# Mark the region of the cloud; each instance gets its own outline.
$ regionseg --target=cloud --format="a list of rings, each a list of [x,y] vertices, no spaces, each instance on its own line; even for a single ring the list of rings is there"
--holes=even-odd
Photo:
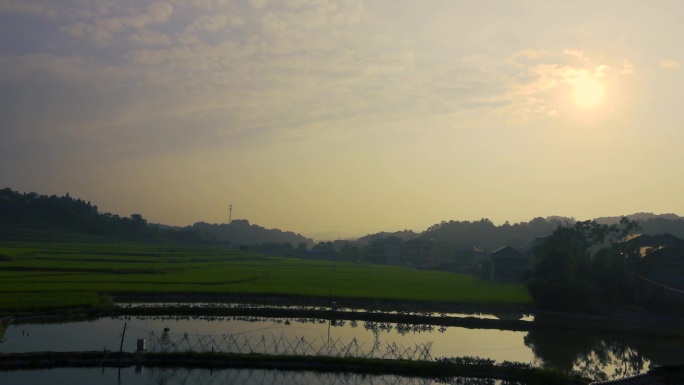
[[[201,30],[215,32],[223,30],[228,26],[233,27],[244,25],[245,23],[243,19],[237,16],[230,14],[216,14],[212,15],[203,15],[191,23],[186,29],[186,31],[192,33]]]
[[[87,66],[85,59],[79,56],[62,56],[51,54],[29,54],[20,56],[0,56],[0,78],[8,80],[11,79],[18,79],[26,77],[30,77],[37,72],[53,74],[62,79],[72,82],[80,83],[84,80]]]
[[[506,96],[515,108],[508,111],[509,116],[518,117],[520,121],[528,121],[544,117],[552,118],[565,116],[569,105],[566,101],[569,94],[568,86],[573,86],[585,79],[600,79],[609,78],[619,73],[625,75],[633,73],[634,69],[630,61],[626,59],[616,63],[608,62],[594,64],[592,58],[586,55],[581,51],[573,51],[566,49],[562,51],[546,51],[542,55],[533,50],[524,50],[509,57],[510,68],[502,70],[512,72],[512,79],[508,84],[510,91]],[[620,68],[620,71],[611,71],[611,68]],[[579,64],[576,59],[582,59]]]
[[[146,25],[150,23],[162,23],[168,21],[173,11],[173,7],[169,3],[156,2],[151,4],[147,7],[147,11],[143,16],[133,19],[142,26]]]
[[[521,59],[531,60],[535,60],[549,55],[550,53],[543,49],[527,49],[517,52],[510,56],[508,60],[512,62],[517,61]]]
[[[264,31],[268,33],[272,33],[277,34],[285,31],[289,29],[289,23],[276,13],[270,12],[261,18],[261,25]]]
[[[302,26],[305,26],[309,28],[325,28],[328,24],[328,15],[325,8],[318,8],[313,10],[308,10],[292,18],[292,22]]]
[[[580,60],[581,61],[588,61],[589,59],[585,56],[583,51],[566,49],[562,52],[566,55],[568,55],[576,58]]]
[[[151,46],[156,45],[171,45],[171,40],[165,35],[155,31],[143,29],[131,34],[128,39],[133,42],[140,43],[138,44]]]
[[[115,34],[128,30],[139,30],[151,24],[159,24],[167,22],[173,12],[173,8],[170,4],[161,2],[155,2],[150,4],[144,9],[131,9],[127,10],[128,15],[115,17],[97,17],[92,20],[85,22],[81,21],[64,27],[61,30],[77,37],[91,39],[97,46],[104,46],[111,43]]]
[[[593,76],[596,78],[604,78],[605,76],[605,71],[609,69],[610,67],[602,64],[595,68]]]
[[[43,17],[49,19],[56,19],[61,14],[59,5],[54,2],[42,2],[27,0],[7,0],[0,2],[0,13],[20,13]]]
[[[249,3],[255,8],[259,10],[265,7],[269,2],[269,0],[249,0]]]
[[[661,68],[668,69],[679,69],[681,68],[681,64],[679,62],[672,60],[663,60],[665,61],[661,61],[660,66]]]
[[[414,52],[408,51],[403,51],[399,52],[390,52],[381,54],[371,59],[366,60],[367,64],[365,66],[365,74],[375,76],[401,73],[414,68],[415,58]]]
[[[619,72],[623,75],[630,75],[634,73],[634,68],[632,63],[628,60],[623,60],[622,64],[622,68]]]

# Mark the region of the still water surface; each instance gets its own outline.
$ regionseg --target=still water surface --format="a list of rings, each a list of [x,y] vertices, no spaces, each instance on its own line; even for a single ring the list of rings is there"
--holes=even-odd
[[[321,354],[329,349],[330,355],[334,355],[346,348],[345,352],[357,356],[384,356],[388,351],[417,352],[409,358],[417,359],[427,348],[431,358],[455,356],[479,356],[501,361],[533,362],[536,356],[524,341],[527,332],[484,329],[468,329],[460,327],[438,327],[430,325],[405,325],[401,324],[345,321],[330,323],[326,320],[306,319],[267,319],[252,317],[131,317],[130,319],[118,318],[101,318],[93,321],[47,324],[14,324],[9,327],[5,336],[6,341],[0,346],[0,352],[69,351],[92,351],[103,350],[118,351],[125,323],[126,329],[123,351],[135,351],[138,339],[146,338],[149,350],[162,351],[226,351],[246,353],[277,353]]]
[[[19,385],[63,384],[80,385],[102,384],[107,385],[149,385],[234,384],[257,385],[307,385],[311,384],[342,385],[358,384],[363,385],[429,385],[444,384],[497,385],[503,382],[487,379],[465,378],[450,378],[437,381],[429,379],[388,375],[367,375],[352,373],[326,373],[307,371],[288,371],[257,369],[232,369],[218,370],[158,368],[137,368],[132,367],[123,369],[110,368],[98,369],[64,368],[26,371],[0,372],[0,383]]]
[[[455,356],[477,356],[498,361],[513,361],[568,371],[575,370],[589,377],[599,379],[617,378],[643,372],[651,365],[684,364],[684,340],[676,338],[649,338],[620,334],[595,333],[577,330],[572,331],[533,327],[529,332],[422,325],[344,321],[330,322],[326,320],[306,319],[271,319],[251,317],[132,317],[128,318],[102,318],[92,321],[43,324],[11,324],[5,334],[5,340],[0,346],[0,352],[67,351],[118,351],[125,323],[124,351],[136,351],[137,339],[146,339],[148,349],[155,351],[227,351],[249,353],[369,356],[391,358],[430,359]]]

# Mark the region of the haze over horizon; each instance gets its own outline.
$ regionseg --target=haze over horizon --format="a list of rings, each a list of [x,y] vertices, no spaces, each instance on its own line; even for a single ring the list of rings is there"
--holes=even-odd
[[[198,222],[227,223],[229,203],[234,205],[233,216],[262,226],[309,234],[360,234],[407,229],[420,231],[443,220],[478,220],[485,217],[497,224],[558,215],[585,219],[643,212],[684,214],[684,129],[684,49],[678,39],[684,35],[684,3],[672,0],[654,3],[632,0],[553,2],[535,0],[476,2],[387,0],[195,0],[191,1],[75,0],[10,0],[0,3],[0,186],[20,191],[71,196],[91,200],[100,210],[125,215],[138,212],[151,222],[182,226]]]

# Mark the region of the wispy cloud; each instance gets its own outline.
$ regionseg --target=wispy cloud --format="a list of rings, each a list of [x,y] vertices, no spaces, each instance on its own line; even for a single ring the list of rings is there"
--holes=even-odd
[[[266,186],[271,182],[262,175],[280,175],[283,181],[306,165],[316,172],[300,179],[302,186],[308,178],[326,182],[306,193],[329,197],[323,190],[334,170],[344,170],[349,159],[368,166],[348,173],[375,171],[374,178],[390,170],[401,170],[382,182],[388,196],[404,189],[394,183],[405,173],[426,168],[461,180],[460,185],[441,186],[434,191],[462,191],[463,186],[479,186],[511,174],[509,165],[531,153],[538,156],[557,138],[540,139],[547,128],[574,125],[573,85],[584,78],[599,81],[606,86],[606,99],[640,100],[633,90],[642,83],[641,72],[650,57],[679,58],[676,44],[659,51],[668,38],[657,27],[640,36],[634,27],[621,34],[609,33],[625,23],[614,15],[614,6],[596,3],[590,16],[573,4],[535,0],[527,10],[512,3],[434,1],[419,4],[410,0],[383,2],[360,0],[156,0],[0,0],[0,95],[4,129],[0,129],[0,157],[11,152],[18,159],[0,159],[0,174],[27,159],[38,165],[29,172],[12,172],[39,181],[47,148],[52,160],[84,158],[71,173],[80,175],[80,166],[103,178],[92,164],[109,162],[109,169],[121,174],[111,185],[129,183],[124,174],[136,164],[170,165],[185,170],[204,169],[208,179],[186,185],[216,185],[216,175],[227,175],[222,167],[228,167],[242,183],[224,183],[225,190],[244,189],[250,196],[269,189],[250,190],[249,183]],[[678,100],[672,71],[666,82],[658,78],[664,71],[642,74],[671,97],[661,99],[662,105]],[[595,138],[585,135],[575,142],[596,144],[591,156],[606,153]],[[522,171],[538,165],[539,156],[516,164]],[[679,63],[671,59],[658,64],[669,70],[680,68]],[[473,172],[452,166],[462,162],[473,168]],[[374,185],[361,177],[354,185]],[[254,158],[262,165],[257,171],[251,163]],[[641,122],[658,120],[644,115]],[[289,171],[279,168],[291,161]],[[294,198],[302,192],[291,187]],[[183,163],[196,158],[192,166]]]
[[[629,75],[634,74],[635,70],[633,64],[628,60],[623,60],[622,65],[622,67],[619,72],[623,75]]]
[[[127,8],[122,16],[106,17],[97,16],[90,19],[91,20],[77,22],[63,27],[62,30],[74,36],[91,40],[98,46],[104,46],[112,42],[114,35],[126,31],[137,31],[151,24],[159,24],[167,22],[173,12],[172,4],[160,2],[154,2],[143,8],[137,7]]]
[[[581,61],[585,62],[589,60],[585,55],[583,51],[575,50],[565,49],[563,53],[567,55],[571,56]]]
[[[660,67],[666,69],[681,69],[681,64],[678,62],[674,60],[664,60],[660,62]]]
[[[128,35],[128,39],[133,42],[139,43],[142,45],[164,45],[166,46],[171,45],[171,40],[165,35],[161,33],[155,31],[144,29],[142,29]]]

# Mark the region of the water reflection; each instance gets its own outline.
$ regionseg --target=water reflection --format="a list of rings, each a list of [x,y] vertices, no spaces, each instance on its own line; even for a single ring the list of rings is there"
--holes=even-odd
[[[11,320],[12,319],[5,317],[7,318],[4,318],[0,319],[0,346],[5,340],[5,334],[8,326]]]
[[[435,381],[440,384],[457,385],[525,385],[525,382],[515,381],[497,380],[486,378],[477,378],[455,377],[450,378],[440,379]]]
[[[260,318],[256,317],[166,317],[151,317],[101,318],[93,321],[44,324],[12,323],[6,331],[4,344],[0,344],[0,352],[111,350],[118,351],[124,323],[128,324],[124,344],[124,351],[135,351],[137,339],[146,338],[150,349],[160,351],[228,351],[252,353],[324,355],[424,359],[471,356],[503,361],[516,361],[570,372],[577,371],[587,377],[604,380],[642,373],[652,365],[667,365],[684,364],[684,338],[647,338],[615,333],[593,333],[580,330],[533,327],[529,332],[420,325],[341,320]]]
[[[330,311],[330,307],[324,306],[288,305],[264,304],[236,303],[227,302],[223,303],[219,302],[145,302],[141,303],[125,302],[120,302],[115,305],[125,308],[137,308],[190,309],[263,309],[267,308],[276,309],[301,310],[309,311],[309,310],[326,312]],[[404,310],[378,309],[372,309],[349,307],[339,307],[336,311],[343,312],[364,313],[395,314],[434,317],[471,318],[498,320],[509,320],[534,321],[534,315],[520,312],[507,312],[483,313],[479,311],[447,312],[411,311]]]
[[[304,371],[289,371],[258,369],[225,369],[221,370],[131,367],[119,369],[113,368],[96,369],[92,368],[62,368],[47,370],[40,370],[0,372],[0,383],[20,385],[41,385],[47,383],[67,383],[77,385],[96,384],[127,385],[149,385],[238,384],[253,385],[270,384],[279,385],[283,384],[302,385],[314,384],[335,385],[365,384],[380,385],[416,385],[451,384],[484,385],[506,385],[514,383],[488,379],[464,378],[460,377],[435,380],[427,378],[407,377],[392,375],[374,375],[351,373],[335,373]]]
[[[430,356],[435,357],[464,356],[482,356],[501,361],[519,361],[529,363],[534,361],[534,354],[523,342],[526,332],[489,329],[469,329],[461,327],[434,328],[430,326],[356,321],[338,321],[329,323],[325,320],[299,319],[283,319],[273,320],[253,318],[246,320],[235,317],[212,318],[208,317],[131,317],[127,318],[102,318],[91,321],[55,324],[12,324],[7,333],[7,342],[0,346],[0,352],[118,350],[124,323],[128,322],[123,351],[136,351],[136,339],[147,338],[151,342],[150,334],[160,337],[164,328],[169,328],[169,338],[175,342],[183,342],[183,348],[188,344],[183,340],[186,334],[192,345],[204,346],[205,350],[211,351],[211,347],[216,348],[214,341],[225,348],[224,335],[230,343],[230,336],[242,343],[245,338],[252,338],[250,343],[253,348],[263,335],[268,338],[267,345],[283,336],[290,342],[301,337],[312,344],[315,340],[319,349],[323,341],[339,341],[337,346],[348,346],[355,341],[364,352],[377,351],[379,345],[384,352],[411,349],[419,357],[425,345],[431,343]],[[30,337],[23,336],[22,331],[30,332]]]
[[[540,365],[544,367],[560,369],[568,373],[574,370],[584,376],[598,380],[616,379],[643,373],[652,365],[679,365],[684,363],[684,338],[652,338],[635,336],[627,334],[609,334],[568,329],[549,329],[533,328],[525,338],[525,344],[532,349]]]
[[[192,336],[187,333],[183,333],[182,337],[172,337],[169,328],[165,328],[163,332],[159,335],[153,332],[149,333],[150,350],[157,352],[216,352],[252,354],[315,356],[350,357],[363,358],[378,358],[399,360],[427,361],[432,359],[431,352],[432,342],[417,343],[413,346],[405,346],[395,341],[388,341],[382,344],[377,328],[373,332],[374,338],[372,346],[365,340],[354,337],[350,340],[345,340],[340,337],[333,337],[330,332],[331,321],[328,326],[327,338],[323,336],[316,337],[311,335],[293,336],[284,332],[277,334],[270,332],[214,335],[198,335]]]

